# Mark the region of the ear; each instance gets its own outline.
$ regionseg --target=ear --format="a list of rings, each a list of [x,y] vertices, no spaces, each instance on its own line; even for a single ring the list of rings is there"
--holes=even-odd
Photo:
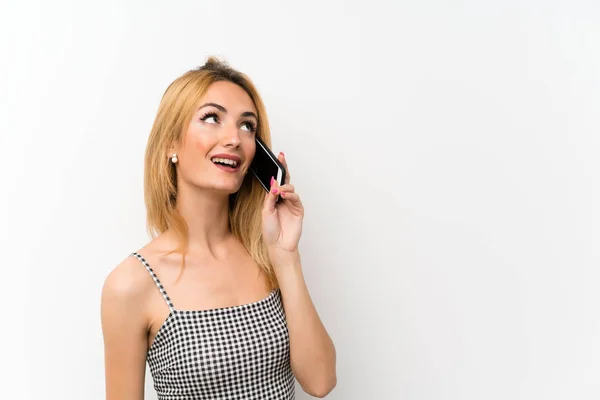
[[[174,154],[178,154],[179,152],[179,147],[177,146],[173,143],[167,149],[165,153],[165,157],[171,158],[173,155]]]

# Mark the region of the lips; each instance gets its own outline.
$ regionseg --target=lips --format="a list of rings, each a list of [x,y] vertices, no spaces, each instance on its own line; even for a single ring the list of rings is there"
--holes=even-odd
[[[235,155],[222,153],[213,155],[210,159],[213,164],[222,170],[229,172],[237,172],[240,168],[241,162],[241,158]]]

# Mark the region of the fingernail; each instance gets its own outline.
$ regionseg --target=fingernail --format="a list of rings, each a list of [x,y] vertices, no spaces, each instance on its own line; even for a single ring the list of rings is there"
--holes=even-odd
[[[274,194],[277,194],[279,190],[275,187],[272,189],[272,193]]]
[[[273,186],[275,179],[274,181],[274,177],[271,177],[270,184],[272,186]]]
[[[281,192],[280,195],[281,197],[285,197],[286,195],[286,193],[285,192]]]
[[[281,155],[285,157],[284,153],[282,152],[280,152]]]

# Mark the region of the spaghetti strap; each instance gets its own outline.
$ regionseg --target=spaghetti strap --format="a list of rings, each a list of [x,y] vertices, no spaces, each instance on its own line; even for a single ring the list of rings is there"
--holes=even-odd
[[[148,271],[152,277],[156,285],[160,291],[168,306],[171,312],[176,311],[167,293],[159,279],[152,269],[148,263],[140,254],[134,252],[129,255],[134,256],[139,259],[142,264],[143,264]]]

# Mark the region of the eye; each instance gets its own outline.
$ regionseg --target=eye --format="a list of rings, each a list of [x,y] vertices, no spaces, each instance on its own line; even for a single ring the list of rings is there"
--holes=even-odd
[[[218,116],[216,113],[212,112],[209,112],[205,114],[199,119],[205,122],[208,122],[209,119],[213,119],[215,120],[214,123],[217,123],[218,121]],[[212,123],[214,122],[209,122]]]
[[[246,126],[248,131],[254,133],[256,132],[256,125],[253,121],[249,120],[248,121],[244,121],[242,124],[242,126]]]

